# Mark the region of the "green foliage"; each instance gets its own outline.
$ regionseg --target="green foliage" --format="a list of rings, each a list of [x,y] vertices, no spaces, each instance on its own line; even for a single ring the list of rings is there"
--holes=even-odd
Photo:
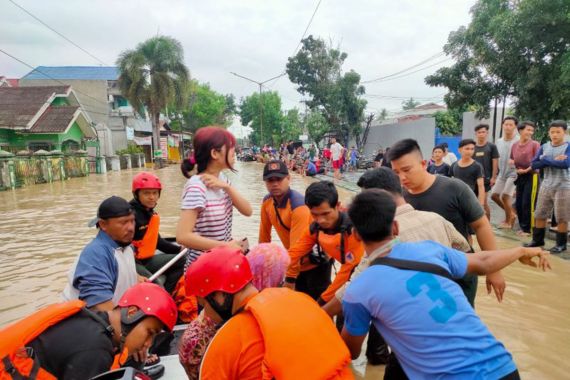
[[[233,103],[228,106],[228,101],[233,101],[233,96],[225,96],[216,92],[210,88],[209,83],[202,84],[192,79],[190,86],[190,94],[188,106],[182,112],[185,122],[185,129],[194,132],[199,128],[210,125],[214,125],[229,126],[235,107]]]
[[[259,93],[254,93],[241,101],[239,114],[243,126],[249,125],[253,130],[250,136],[250,140],[255,144],[262,145],[266,143],[275,144],[282,141],[281,135],[283,120],[283,116],[281,110],[281,98],[277,92],[263,92],[261,98]]]
[[[446,111],[439,111],[434,114],[436,125],[442,135],[453,136],[460,135],[462,131],[461,119],[462,112],[454,110],[448,110]]]
[[[284,115],[282,124],[281,133],[277,141],[287,141],[291,140],[298,141],[299,137],[303,132],[303,128],[300,114],[298,108],[293,108],[295,109],[288,110]]]
[[[347,54],[326,44],[324,40],[310,36],[302,40],[302,47],[295,56],[289,57],[286,71],[291,82],[296,84],[298,92],[309,97],[306,103],[310,110],[314,112],[320,112],[324,117],[330,129],[334,133],[346,144],[350,135],[358,135],[361,131],[361,123],[364,117],[364,109],[367,102],[361,98],[365,91],[364,87],[360,85],[360,75],[352,70],[343,75],[342,66],[346,58]]]
[[[441,69],[425,79],[428,85],[448,87],[449,93],[444,97],[449,108],[466,108],[474,105],[480,116],[488,116],[491,100],[507,95],[513,103],[516,115],[537,122],[538,126],[544,128],[553,119],[570,119],[570,4],[569,0],[479,0],[472,9],[472,20],[470,24],[451,33],[443,51],[457,60],[453,66]]]
[[[383,121],[387,119],[388,115],[388,112],[384,107],[378,115],[377,118],[378,121]]]
[[[144,152],[142,147],[132,143],[129,143],[127,147],[128,148],[116,150],[115,154],[120,156],[121,155],[139,154]]]
[[[330,127],[327,121],[324,116],[320,112],[316,111],[310,111],[306,116],[306,127],[308,131],[309,137],[317,144],[321,141],[325,134],[329,131]]]
[[[404,111],[407,110],[413,109],[421,104],[412,97],[411,98],[402,102],[402,108]]]
[[[158,124],[160,112],[171,102],[180,107],[186,102],[188,83],[190,74],[184,63],[183,48],[179,41],[173,38],[165,36],[158,36],[149,39],[137,45],[136,49],[123,51],[116,62],[120,73],[118,81],[121,92],[129,101],[135,110],[140,110],[146,107],[152,116],[153,132],[155,139],[155,148],[158,148]]]

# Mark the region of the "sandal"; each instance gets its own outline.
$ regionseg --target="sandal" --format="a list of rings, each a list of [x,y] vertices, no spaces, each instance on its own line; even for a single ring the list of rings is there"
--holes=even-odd
[[[499,230],[500,229],[512,229],[512,225],[510,223],[506,222],[503,222],[498,225]]]
[[[149,367],[157,365],[159,362],[160,364],[160,358],[158,355],[154,354],[149,354],[145,362],[144,367]]]

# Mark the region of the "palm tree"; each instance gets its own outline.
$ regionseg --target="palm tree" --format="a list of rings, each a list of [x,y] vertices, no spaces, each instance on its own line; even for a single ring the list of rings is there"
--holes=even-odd
[[[160,112],[169,104],[174,103],[181,108],[186,101],[190,73],[184,63],[183,50],[182,45],[176,39],[165,36],[156,36],[141,43],[133,50],[123,51],[119,56],[117,63],[120,72],[119,79],[119,86],[122,93],[128,100],[137,112],[144,113],[145,105],[150,115],[153,128],[153,144],[155,151],[160,149],[160,130],[159,122]]]

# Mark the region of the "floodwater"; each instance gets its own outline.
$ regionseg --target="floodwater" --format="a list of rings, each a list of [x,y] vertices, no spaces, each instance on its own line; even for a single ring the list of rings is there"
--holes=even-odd
[[[47,304],[59,301],[59,294],[65,285],[67,272],[84,245],[96,235],[96,230],[87,226],[88,221],[94,217],[100,201],[113,194],[130,199],[131,178],[141,169],[136,169],[47,184],[37,185],[0,193],[0,326],[16,320]],[[570,262],[552,257],[553,272],[544,273],[517,263],[503,271],[507,281],[507,289],[504,301],[499,304],[494,297],[486,294],[482,277],[475,306],[478,313],[497,338],[502,341],[513,355],[523,379],[566,379],[570,377],[570,299]],[[257,163],[237,163],[238,172],[228,174],[232,182],[252,204],[255,213],[250,219],[234,213],[234,238],[248,237],[251,243],[256,243],[261,201],[266,191],[261,180],[262,166]],[[165,187],[157,210],[161,216],[161,235],[174,236],[178,216],[181,191],[185,180],[175,165],[156,172]],[[382,378],[383,366],[375,367],[367,366],[365,379]],[[313,180],[293,175],[292,187],[301,191]],[[500,248],[514,247],[520,242],[498,237]],[[353,193],[339,188],[342,202],[348,203]]]

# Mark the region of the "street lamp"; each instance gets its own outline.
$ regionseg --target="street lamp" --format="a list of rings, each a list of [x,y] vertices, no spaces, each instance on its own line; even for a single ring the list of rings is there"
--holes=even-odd
[[[266,80],[261,82],[257,81],[254,80],[241,75],[234,72],[229,72],[233,75],[246,80],[254,83],[258,85],[259,86],[260,102],[260,106],[259,110],[260,116],[260,132],[261,138],[260,145],[263,144],[263,107],[262,92],[262,88],[263,84],[278,78],[285,75],[287,73],[282,73],[279,75]]]

